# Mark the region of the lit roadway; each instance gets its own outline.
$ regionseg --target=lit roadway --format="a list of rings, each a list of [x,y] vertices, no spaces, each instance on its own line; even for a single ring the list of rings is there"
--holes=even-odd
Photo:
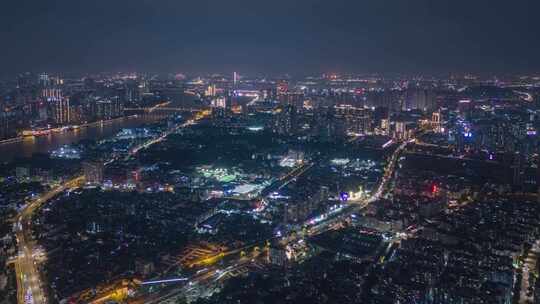
[[[534,288],[530,284],[530,278],[534,273],[537,268],[538,261],[538,257],[540,253],[540,240],[536,240],[527,254],[524,259],[522,269],[521,267],[522,274],[518,304],[524,304],[533,303],[534,299],[533,292],[529,289]]]
[[[125,111],[132,111],[136,110],[138,111],[142,110],[148,113],[152,113],[153,112],[159,108],[161,108],[169,105],[172,102],[164,102],[159,104],[158,104],[152,107],[146,108],[124,108]]]
[[[150,140],[143,144],[138,146],[131,150],[129,156],[135,155],[136,154],[141,150],[148,148],[148,147],[153,145],[162,141],[167,137],[182,128],[193,125],[195,122],[195,120],[188,120],[188,121],[182,124],[170,129],[162,134],[162,135],[154,139]]]
[[[415,140],[409,140],[411,141],[404,142],[393,152],[386,167],[382,178],[374,193],[369,197],[364,199],[352,200],[348,201],[349,205],[340,212],[333,214],[326,219],[309,227],[308,235],[314,235],[319,234],[329,229],[334,224],[351,214],[365,208],[365,207],[381,198],[386,191],[393,176],[400,156],[408,144]]]
[[[396,166],[399,159],[399,157],[408,144],[414,142],[414,140],[409,140],[411,141],[404,142],[396,149],[392,155],[388,164],[385,170],[382,180],[373,196],[368,199],[367,202],[368,204],[372,202],[377,200],[384,194],[389,182],[390,182],[395,171]]]
[[[263,256],[260,251],[254,251],[246,255],[231,259],[221,264],[219,267],[215,266],[211,266],[202,269],[189,278],[179,278],[178,281],[184,283],[179,286],[166,289],[160,293],[152,295],[143,299],[137,299],[133,301],[129,303],[143,303],[147,304],[160,303],[175,303],[175,299],[180,295],[184,296],[194,292],[198,289],[203,288],[223,281],[230,277],[247,270],[255,262],[261,259]],[[166,280],[170,282],[174,280]],[[208,292],[205,296],[209,296]]]
[[[19,304],[37,304],[48,303],[44,293],[44,286],[41,280],[39,272],[37,268],[37,262],[34,256],[34,245],[31,239],[31,220],[33,213],[37,210],[44,204],[65,190],[79,187],[84,181],[84,176],[78,176],[43,194],[37,198],[30,201],[26,205],[15,218],[15,230],[18,243],[18,256],[15,262],[15,268],[17,280],[17,288],[18,292],[17,296]],[[194,124],[196,120],[189,120],[185,123],[177,126],[165,132],[160,136],[130,151],[130,156],[152,145],[163,141],[166,137],[180,129]],[[195,119],[199,119],[205,116],[202,116]]]
[[[44,293],[43,287],[34,257],[34,244],[30,237],[31,231],[30,227],[32,214],[45,203],[67,189],[77,187],[84,181],[84,177],[80,176],[68,181],[56,188],[27,203],[16,218],[16,235],[18,242],[18,258],[15,263],[18,291],[18,303],[47,303]]]
[[[124,111],[143,111],[146,113],[152,113],[156,111],[162,111],[181,112],[199,112],[203,109],[198,108],[194,108],[174,107],[170,107],[168,106],[172,103],[170,102],[163,102],[152,107],[142,108],[125,108]]]

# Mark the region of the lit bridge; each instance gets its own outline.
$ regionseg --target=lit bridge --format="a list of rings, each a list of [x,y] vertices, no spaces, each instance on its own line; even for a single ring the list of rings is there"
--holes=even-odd
[[[126,114],[131,115],[154,116],[159,118],[162,117],[166,117],[179,114],[186,113],[196,113],[205,110],[200,108],[178,107],[159,107],[155,108],[153,107],[151,108],[125,108],[124,111]]]

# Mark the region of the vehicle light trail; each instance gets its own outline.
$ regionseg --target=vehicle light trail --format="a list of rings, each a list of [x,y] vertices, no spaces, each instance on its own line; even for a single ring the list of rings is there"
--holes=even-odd
[[[141,283],[141,285],[151,285],[156,284],[169,283],[186,281],[189,279],[187,278],[176,278],[172,279],[167,279],[161,280],[149,281]]]

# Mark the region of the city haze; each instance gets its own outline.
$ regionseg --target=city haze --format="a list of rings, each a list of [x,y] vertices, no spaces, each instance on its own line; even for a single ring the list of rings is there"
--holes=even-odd
[[[508,73],[533,72],[539,68],[540,28],[535,18],[540,8],[540,2],[532,0],[518,0],[509,5],[508,1],[428,1],[424,0],[404,1],[322,1],[318,0],[276,1],[247,1],[243,0],[221,1],[122,0],[112,1],[34,1],[25,0],[4,2],[0,15],[0,37],[4,45],[0,62],[2,76],[28,71],[77,72],[128,71],[175,72],[232,72],[255,73],[374,72],[431,73],[475,72]]]

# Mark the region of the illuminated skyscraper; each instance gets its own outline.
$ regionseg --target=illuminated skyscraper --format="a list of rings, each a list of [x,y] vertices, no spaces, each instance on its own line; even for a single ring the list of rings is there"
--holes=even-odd
[[[404,140],[408,138],[406,123],[403,121],[396,121],[395,125],[394,138],[398,140]]]
[[[431,122],[432,127],[435,132],[440,133],[442,132],[442,124],[441,113],[438,111],[432,113],[432,117]]]
[[[385,118],[387,119],[382,119],[381,122],[380,127],[383,135],[388,135],[390,131],[390,123],[389,119]]]
[[[205,95],[208,97],[212,97],[216,96],[216,86],[213,84],[208,86],[205,92]]]
[[[42,97],[47,101],[61,99],[63,96],[62,90],[57,88],[47,88],[42,91]]]
[[[47,88],[42,91],[42,95],[51,110],[53,120],[55,124],[60,125],[65,124],[70,122],[70,102],[69,97],[64,97],[61,89],[55,88]]]
[[[224,97],[218,97],[214,99],[213,99],[211,103],[211,106],[214,108],[226,108],[227,104],[226,102],[226,98]]]

